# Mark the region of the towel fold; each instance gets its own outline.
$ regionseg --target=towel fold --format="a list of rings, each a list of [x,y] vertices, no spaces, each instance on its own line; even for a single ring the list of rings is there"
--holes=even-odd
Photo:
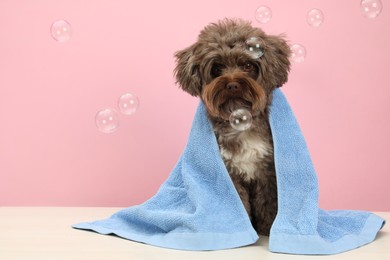
[[[250,222],[249,218],[232,182],[221,157],[216,139],[202,102],[200,102],[193,123],[186,147],[169,177],[154,196],[143,204],[126,208],[103,220],[74,224],[73,228],[91,230],[104,234],[113,234],[127,239],[163,247],[187,250],[215,250],[239,247],[255,243],[258,237]],[[318,185],[315,171],[300,128],[288,103],[280,89],[276,89],[270,111],[270,122],[274,143],[275,162],[278,190],[278,213],[271,229],[269,248],[274,252],[301,254],[333,254],[353,249],[373,241],[377,233],[385,223],[383,219],[369,212],[357,211],[325,211],[318,208]]]
[[[364,245],[373,241],[377,233],[383,226],[385,222],[382,218],[369,212],[341,210],[335,211],[325,211],[318,208],[318,184],[316,174],[303,135],[292,111],[284,95],[280,90],[276,88],[270,112],[270,122],[274,144],[274,158],[277,177],[278,195],[278,212],[271,229],[269,246],[270,250],[274,252],[300,254],[334,254],[350,250]]]

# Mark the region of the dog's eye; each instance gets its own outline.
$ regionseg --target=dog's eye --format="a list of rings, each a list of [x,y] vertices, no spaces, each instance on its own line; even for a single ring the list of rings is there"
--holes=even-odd
[[[250,73],[248,72],[253,72],[255,69],[254,65],[250,62],[246,62],[243,66],[243,71]]]
[[[257,64],[251,61],[243,61],[243,62],[238,64],[239,68],[244,72],[246,73],[251,77],[256,80],[258,78],[259,74],[259,68]]]
[[[222,72],[224,68],[224,66],[218,63],[216,63],[212,65],[211,72],[211,76],[214,78],[218,77],[223,74],[222,73]]]

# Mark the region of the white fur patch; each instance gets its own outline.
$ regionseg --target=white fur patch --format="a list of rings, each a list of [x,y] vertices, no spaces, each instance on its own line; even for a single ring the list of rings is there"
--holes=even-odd
[[[227,150],[223,147],[220,147],[221,154],[224,161],[229,161],[232,167],[239,171],[238,172],[246,175],[246,180],[250,180],[255,178],[255,175],[258,168],[258,164],[260,160],[266,156],[270,155],[272,153],[272,149],[271,145],[258,138],[247,135],[244,133],[237,138],[242,145],[240,150],[232,152]]]

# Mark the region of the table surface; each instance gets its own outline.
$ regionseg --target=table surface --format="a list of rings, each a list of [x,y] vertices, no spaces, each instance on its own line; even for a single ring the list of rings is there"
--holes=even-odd
[[[97,260],[102,259],[106,260],[127,259],[168,259],[173,260],[178,259],[182,260],[199,259],[221,259],[225,260],[234,259],[274,259],[278,260],[287,259],[318,259],[318,256],[304,256],[269,253],[268,246],[268,238],[262,236],[256,244],[240,248],[216,251],[184,251],[161,248],[131,241],[112,236],[101,235],[91,232],[72,229],[71,225],[80,222],[107,218],[121,208],[60,208],[54,207],[40,208],[0,207],[0,259],[4,260],[25,259],[32,260],[37,259],[41,260],[48,259],[53,260],[70,259]],[[332,259],[356,260],[363,259],[390,260],[390,228],[388,223],[380,232],[374,242],[355,250],[332,256],[322,256],[323,258]],[[384,213],[377,214],[389,221],[390,217],[390,212]]]

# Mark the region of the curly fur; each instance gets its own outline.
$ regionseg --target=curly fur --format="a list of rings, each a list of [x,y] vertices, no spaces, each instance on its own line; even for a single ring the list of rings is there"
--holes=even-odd
[[[268,111],[272,98],[273,89],[284,84],[288,78],[290,49],[282,36],[273,36],[265,34],[261,29],[252,27],[250,23],[245,21],[232,19],[226,19],[206,26],[201,32],[196,43],[185,49],[176,53],[176,60],[177,64],[175,71],[177,81],[183,90],[194,96],[199,96],[204,102],[218,142],[221,154],[227,169],[253,225],[260,235],[268,235],[272,224],[277,212],[277,189],[273,155],[273,149],[272,136],[269,124]],[[239,131],[232,128],[228,120],[230,113],[239,108],[247,108],[253,116],[253,122],[251,127],[244,131]],[[246,40],[255,36],[260,42],[263,53],[261,57],[255,59],[246,51]]]

